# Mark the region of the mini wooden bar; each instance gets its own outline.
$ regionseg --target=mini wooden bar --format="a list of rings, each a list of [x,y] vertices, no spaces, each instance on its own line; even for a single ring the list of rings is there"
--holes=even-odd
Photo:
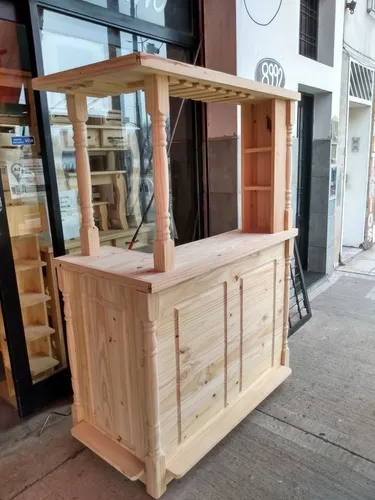
[[[210,70],[142,53],[137,53],[32,80],[34,89],[67,93],[69,117],[73,125],[78,185],[82,211],[81,254],[56,258],[59,286],[63,294],[69,354],[74,394],[72,434],[127,477],[144,481],[148,493],[156,499],[162,495],[171,479],[181,477],[280,384],[290,375],[288,345],[289,269],[295,231],[292,227],[291,196],[291,158],[293,111],[300,94]],[[208,102],[228,102],[242,105],[242,229],[174,248],[170,228],[166,119],[169,112],[169,96]],[[86,96],[104,97],[140,90],[145,90],[147,111],[151,117],[157,233],[152,255],[99,245],[98,229],[94,226],[86,127],[87,113]]]

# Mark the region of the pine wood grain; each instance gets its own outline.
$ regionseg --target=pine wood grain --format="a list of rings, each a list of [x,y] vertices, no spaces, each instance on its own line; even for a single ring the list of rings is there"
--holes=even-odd
[[[133,481],[139,479],[144,472],[144,464],[134,456],[106,437],[99,431],[85,422],[81,422],[73,427],[72,431],[72,435],[97,454],[120,472]]]
[[[71,255],[60,257],[54,260],[57,267],[63,264],[64,268],[78,271],[82,267],[90,269],[93,274],[120,282],[139,290],[153,293],[170,287],[226,265],[236,260],[253,255],[288,239],[293,238],[297,233],[296,229],[289,230],[273,234],[248,234],[237,230],[176,247],[175,251],[176,257],[175,268],[167,274],[163,273],[156,273],[153,268],[153,261],[151,255],[109,247],[101,247],[99,256],[94,258]]]
[[[288,377],[292,373],[289,368],[281,366],[270,370],[257,380],[243,393],[241,398],[233,405],[231,412],[224,415],[220,413],[213,417],[201,431],[191,440],[181,447],[177,454],[167,462],[167,470],[176,478],[180,478],[187,472],[210,450],[231,430]]]
[[[189,97],[185,90],[190,88],[193,94],[197,91],[197,85],[208,86],[207,96],[211,96],[210,87],[215,87],[216,102],[224,102],[228,97],[227,92],[235,92],[240,94],[234,98],[234,102],[241,102],[244,98],[241,94],[254,99],[269,99],[273,97],[298,101],[300,97],[299,93],[249,80],[202,67],[196,67],[190,64],[170,60],[157,56],[144,53],[134,53],[71,70],[33,79],[32,83],[34,90],[40,90],[101,97],[108,95],[118,95],[122,93],[127,93],[144,88],[146,78],[151,74],[169,77],[171,94],[180,98],[179,90],[182,90],[181,97]]]
[[[174,266],[175,255],[174,250],[174,243],[171,239],[170,230],[169,195],[169,180],[167,146],[166,121],[169,110],[168,77],[158,75],[156,76],[151,76],[146,79],[146,109],[151,118],[152,132],[153,156],[153,174],[156,217],[156,238],[153,245],[154,266],[156,271],[166,272],[171,270]]]
[[[68,116],[73,125],[75,152],[76,150],[76,163],[77,177],[80,199],[80,209],[82,217],[82,223],[80,231],[81,249],[83,255],[98,255],[100,244],[98,230],[94,223],[93,216],[91,178],[89,160],[87,149],[87,133],[86,122],[88,118],[87,104],[87,100],[85,96],[78,96],[68,95],[67,100]]]

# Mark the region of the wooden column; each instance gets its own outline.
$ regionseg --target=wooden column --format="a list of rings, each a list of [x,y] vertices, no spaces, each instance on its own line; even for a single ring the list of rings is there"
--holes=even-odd
[[[154,498],[159,498],[166,490],[166,464],[165,455],[162,449],[161,443],[159,385],[159,378],[157,356],[158,352],[157,333],[158,306],[157,297],[143,293],[139,293],[139,312],[141,320],[143,333],[143,340],[145,351],[145,389],[147,420],[147,453],[145,459],[145,478],[147,492]]]
[[[292,165],[292,134],[294,118],[295,101],[288,101],[286,111],[286,129],[287,133],[286,144],[286,167],[285,171],[286,178],[285,201],[284,224],[285,230],[291,229],[293,224],[292,222],[291,187]],[[284,292],[284,307],[283,330],[283,338],[281,364],[285,366],[289,366],[289,354],[288,339],[289,325],[288,321],[289,317],[290,274],[290,266],[293,249],[294,239],[290,239],[285,242],[285,269]]]
[[[68,116],[73,126],[74,139],[74,143],[76,154],[76,167],[78,188],[80,200],[80,207],[82,219],[80,232],[81,250],[82,255],[87,256],[94,256],[99,254],[100,243],[98,229],[94,223],[92,200],[92,193],[90,169],[87,148],[87,131],[86,122],[88,118],[87,101],[85,96],[79,95],[67,95]]]
[[[67,338],[67,343],[69,358],[73,394],[74,400],[72,406],[72,418],[73,426],[83,420],[83,414],[80,391],[80,386],[78,378],[78,366],[79,360],[77,359],[76,338],[73,326],[73,322],[71,306],[71,283],[69,279],[69,274],[60,267],[57,267],[58,280],[60,289],[62,293],[64,302],[64,315],[66,324]]]
[[[168,76],[152,75],[146,79],[146,84],[145,88],[146,96],[146,109],[151,118],[152,128],[153,164],[154,193],[155,197],[156,219],[156,239],[153,244],[154,266],[156,271],[166,272],[174,268],[174,243],[171,239],[170,234],[169,191],[169,181],[167,148],[166,119],[169,113],[169,93]]]

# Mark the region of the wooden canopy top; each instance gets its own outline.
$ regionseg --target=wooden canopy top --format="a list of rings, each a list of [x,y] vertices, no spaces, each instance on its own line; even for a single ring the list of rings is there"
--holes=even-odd
[[[152,75],[163,75],[169,78],[169,96],[184,98],[206,102],[223,102],[240,103],[255,99],[261,100],[277,98],[296,101],[300,100],[300,93],[279,88],[209,69],[175,61],[150,54],[138,52],[92,64],[78,68],[33,79],[33,90],[49,91],[98,97],[114,96],[124,93],[131,93],[145,88],[145,77]]]

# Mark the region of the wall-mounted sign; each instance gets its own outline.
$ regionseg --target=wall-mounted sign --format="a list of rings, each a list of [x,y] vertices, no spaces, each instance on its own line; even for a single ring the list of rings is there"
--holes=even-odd
[[[43,170],[42,160],[38,159],[21,159],[15,163],[7,161],[7,172],[11,196],[12,199],[17,199],[30,197],[34,197],[38,194],[45,193],[45,184]]]
[[[11,136],[11,144],[14,146],[33,145],[35,145],[35,137],[33,136]]]
[[[168,0],[127,0],[129,3],[134,2],[134,6],[138,6],[138,4],[144,4],[146,8],[152,8],[157,12],[162,12],[165,8],[167,4]]]
[[[76,190],[67,190],[65,191],[60,191],[59,194],[60,207],[62,224],[63,228],[64,239],[70,239],[79,237],[80,221],[80,215],[78,201],[78,195]]]
[[[280,63],[274,59],[268,58],[264,58],[258,62],[255,71],[255,80],[260,82],[278,87],[285,87],[285,75],[284,70]]]
[[[354,153],[358,153],[360,149],[360,137],[352,137],[352,144],[351,151]]]

